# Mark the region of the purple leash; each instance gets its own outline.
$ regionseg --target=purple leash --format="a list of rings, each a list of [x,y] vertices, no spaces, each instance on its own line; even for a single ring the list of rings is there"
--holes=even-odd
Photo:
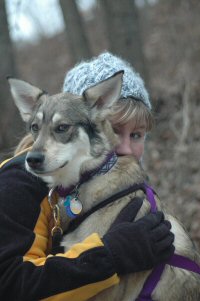
[[[146,280],[142,289],[142,290],[136,300],[137,301],[153,301],[151,297],[151,296],[159,281],[161,277],[164,270],[166,264],[176,267],[180,268],[196,273],[200,275],[200,266],[193,261],[183,256],[177,254],[173,254],[173,256],[165,263],[163,263],[159,265],[155,268],[153,270]],[[144,187],[146,191],[147,200],[148,200],[151,206],[151,212],[156,212],[157,208],[153,190],[152,189],[152,188],[145,183]]]

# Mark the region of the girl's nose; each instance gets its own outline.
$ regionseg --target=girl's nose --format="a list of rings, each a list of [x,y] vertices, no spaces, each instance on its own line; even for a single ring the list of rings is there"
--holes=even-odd
[[[122,139],[120,136],[120,142],[118,146],[116,147],[116,151],[115,149],[117,155],[122,155],[120,156],[126,155],[130,155],[132,154],[132,150],[131,147],[130,138],[128,138]]]

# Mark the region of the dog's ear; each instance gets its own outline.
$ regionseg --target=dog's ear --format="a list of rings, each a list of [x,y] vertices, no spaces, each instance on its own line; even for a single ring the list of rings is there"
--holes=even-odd
[[[16,105],[19,110],[23,120],[26,122],[28,122],[31,116],[33,110],[40,96],[45,93],[45,92],[38,88],[24,81],[10,77],[7,77],[8,80],[13,98]]]
[[[113,105],[120,97],[121,90],[124,71],[122,70],[105,80],[99,83],[92,87],[91,87],[84,91],[83,95],[87,102],[92,108],[94,107],[98,109],[99,110],[103,109],[103,110],[111,108]]]

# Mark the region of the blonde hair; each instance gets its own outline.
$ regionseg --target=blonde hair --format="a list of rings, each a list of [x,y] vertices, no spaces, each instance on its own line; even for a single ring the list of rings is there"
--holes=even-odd
[[[32,147],[32,146],[34,142],[32,135],[33,134],[28,133],[30,134],[28,134],[22,138],[18,145],[17,146],[15,150],[14,155],[16,155],[20,153],[24,150]]]
[[[152,113],[142,101],[139,101],[132,98],[128,98],[126,99],[120,99],[117,103],[113,108],[113,111],[109,118],[113,126],[123,125],[130,121],[131,119],[133,122],[133,126],[136,128],[141,126],[141,125],[145,126],[146,131],[148,132],[152,129],[154,122],[153,115]],[[29,134],[22,138],[22,139],[17,146],[15,150],[15,155],[19,153],[28,148],[32,147],[34,141],[31,134]]]
[[[146,131],[148,132],[153,128],[154,122],[154,118],[152,112],[142,101],[139,101],[132,98],[129,98],[125,99],[120,99],[117,103],[113,108],[113,111],[110,117],[111,123],[112,121],[113,126],[116,126],[123,125],[132,120],[133,124],[135,128],[142,126],[140,125],[145,126]]]

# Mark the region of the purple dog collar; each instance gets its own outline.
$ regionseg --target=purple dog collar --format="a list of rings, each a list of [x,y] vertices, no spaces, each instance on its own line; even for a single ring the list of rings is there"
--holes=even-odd
[[[92,177],[95,175],[105,174],[106,173],[114,166],[117,161],[117,157],[116,153],[112,152],[108,154],[107,155],[105,159],[100,166],[90,171],[85,172],[81,177],[79,183],[76,184],[66,188],[59,186],[56,189],[56,190],[61,197],[64,197],[69,194],[78,186],[86,182]]]

